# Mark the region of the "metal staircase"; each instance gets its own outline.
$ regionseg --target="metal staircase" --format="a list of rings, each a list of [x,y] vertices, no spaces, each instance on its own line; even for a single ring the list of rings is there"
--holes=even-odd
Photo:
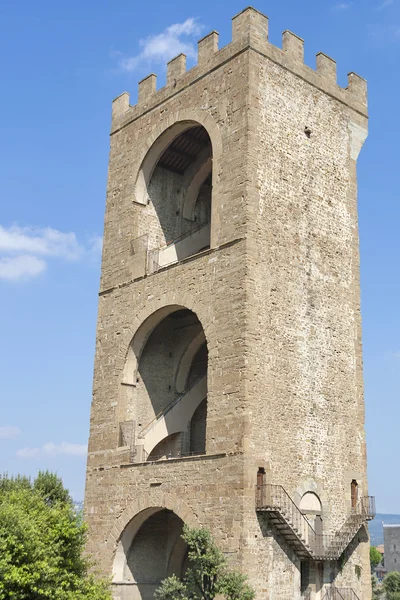
[[[271,524],[295,551],[300,559],[317,560],[337,560],[347,547],[364,523],[375,516],[375,502],[373,497],[363,497],[336,534],[317,534],[307,519],[290,497],[282,486],[269,484],[261,484],[256,487],[256,510],[260,513],[267,513]],[[333,600],[340,600],[339,596]]]
[[[324,590],[323,600],[360,600],[358,596],[352,588],[338,588],[334,586],[329,587]]]

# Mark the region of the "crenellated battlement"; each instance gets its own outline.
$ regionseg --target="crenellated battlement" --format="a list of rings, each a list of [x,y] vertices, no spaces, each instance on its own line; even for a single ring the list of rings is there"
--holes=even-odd
[[[232,41],[223,48],[218,48],[218,32],[213,31],[198,41],[198,64],[186,71],[186,56],[182,53],[167,63],[166,85],[162,89],[156,90],[156,74],[151,74],[139,82],[138,101],[134,106],[129,106],[129,95],[126,91],[113,101],[113,114],[112,131],[117,130],[127,122],[156,107],[195,82],[206,74],[215,70],[235,56],[250,49],[290,71],[362,115],[367,116],[367,82],[355,73],[348,73],[348,87],[342,88],[337,83],[336,63],[332,58],[321,52],[316,55],[316,66],[315,70],[304,63],[304,40],[288,30],[282,33],[282,49],[268,42],[268,18],[252,7],[248,7],[232,18]]]

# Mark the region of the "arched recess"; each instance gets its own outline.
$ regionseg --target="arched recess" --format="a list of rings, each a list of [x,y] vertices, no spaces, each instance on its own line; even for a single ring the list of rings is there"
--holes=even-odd
[[[322,509],[324,513],[325,526],[328,522],[329,518],[329,510],[326,510],[326,507],[329,507],[330,501],[329,496],[326,492],[321,482],[319,480],[318,482],[312,478],[307,478],[302,481],[294,492],[293,495],[293,499],[296,505],[299,507],[303,497],[308,493],[314,493],[319,499],[321,503]]]
[[[133,452],[137,462],[143,462],[161,442],[160,455],[179,455],[193,452],[191,440],[191,432],[196,431],[196,451],[205,452],[206,415],[206,402],[201,412],[197,410],[202,401],[207,399],[207,385],[208,353],[205,333],[196,313],[182,306],[176,304],[162,307],[146,318],[133,337],[126,358],[119,402],[118,415],[121,431],[119,446],[134,445]],[[182,387],[177,393],[175,386],[178,372]],[[196,412],[196,428],[192,428],[191,420]],[[199,431],[203,431],[203,443],[199,442]],[[179,440],[175,434],[180,434]]]
[[[160,159],[169,146],[173,143],[175,139],[189,129],[198,126],[197,122],[192,120],[188,120],[175,123],[163,131],[150,147],[143,160],[137,176],[134,191],[135,201],[145,205],[148,201],[148,188],[151,178]]]
[[[143,249],[147,248],[146,269],[147,273],[152,273],[161,268],[184,259],[210,247],[212,198],[212,183],[213,147],[209,133],[203,125],[193,120],[176,122],[162,133],[154,142],[145,156],[139,168],[134,189],[135,201],[147,207],[143,211],[143,231],[138,228],[138,237],[132,241],[133,252],[139,256]]]
[[[305,515],[317,534],[322,534],[322,505],[321,501],[319,497],[316,493],[311,491],[307,491],[301,498],[299,507],[304,516]]]
[[[144,345],[154,329],[162,320],[170,314],[185,307],[177,304],[171,304],[160,308],[147,317],[137,330],[130,343],[127,351],[122,378],[122,383],[129,385],[136,385],[137,371],[137,365],[141,355]]]
[[[223,144],[221,132],[218,124],[210,114],[203,109],[192,107],[192,108],[169,112],[164,113],[159,126],[151,129],[146,135],[136,142],[141,149],[138,154],[138,158],[133,166],[134,182],[134,186],[132,191],[134,200],[139,203],[146,204],[148,199],[143,196],[146,192],[146,188],[155,165],[163,152],[175,137],[192,125],[201,125],[207,132],[211,140],[212,146],[213,159],[214,163],[220,165],[223,152]],[[218,173],[214,179],[214,185],[218,183]],[[144,169],[145,162],[147,163]]]
[[[133,593],[132,597],[145,600],[153,597],[148,594],[153,592],[159,581],[154,582],[155,575],[163,578],[184,571],[185,567],[186,546],[179,536],[184,522],[194,528],[200,525],[197,517],[191,508],[179,498],[169,493],[164,493],[157,487],[144,494],[137,494],[115,524],[107,537],[106,544],[110,549],[113,555],[112,568],[112,580],[114,585],[128,597]],[[153,546],[153,552],[140,552],[146,545],[149,550]],[[150,563],[146,565],[142,559],[142,554]],[[164,567],[164,572],[160,567]]]
[[[149,488],[145,491],[135,493],[128,505],[116,521],[106,537],[105,542],[108,551],[108,555],[113,559],[110,565],[110,571],[112,571],[113,581],[117,582],[123,580],[123,570],[126,558],[126,553],[136,532],[146,518],[161,509],[167,509],[173,512],[185,523],[192,527],[199,527],[200,523],[197,515],[193,510],[182,498],[175,495],[170,492],[166,492],[158,488]]]
[[[314,512],[322,513],[322,505],[320,500],[317,494],[313,492],[306,492],[301,499],[300,504],[300,510],[303,512]]]
[[[175,513],[161,508],[147,517],[137,530],[132,540],[127,553],[123,571],[123,582],[135,587],[132,596],[138,600],[152,600],[156,589],[166,577],[173,575],[182,578],[187,549],[186,545],[181,538],[184,523]]]

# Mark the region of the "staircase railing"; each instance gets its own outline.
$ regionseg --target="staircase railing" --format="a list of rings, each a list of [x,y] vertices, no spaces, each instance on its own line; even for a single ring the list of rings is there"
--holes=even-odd
[[[359,529],[365,521],[373,519],[375,515],[375,497],[367,496],[361,498],[341,527],[334,536],[330,544],[325,549],[326,555],[333,558],[338,558],[343,552],[354,537]]]
[[[206,220],[206,221],[198,223],[198,224],[184,233],[177,237],[172,240],[166,242],[165,247],[167,247],[173,244],[175,244],[181,241],[186,238],[191,236],[195,233],[200,230],[204,227],[210,224],[210,220]]]
[[[317,534],[306,518],[282,486],[269,484],[257,484],[256,489],[256,509],[260,511],[279,512],[296,535],[308,548],[314,559],[338,559],[364,522],[373,518],[375,514],[375,497],[363,497],[352,511],[342,526],[336,534]]]
[[[298,535],[299,538],[303,541],[311,548],[315,548],[316,534],[314,530],[307,519],[302,513],[283,487],[279,485],[265,484],[257,485],[256,492],[256,506],[258,510],[279,511]]]
[[[204,374],[200,376],[182,392],[182,393],[178,395],[162,410],[148,423],[142,428],[138,436],[139,439],[145,437],[146,434],[159,419],[163,417],[195,387],[200,381],[207,376]]]
[[[365,496],[360,499],[358,512],[365,516],[366,520],[371,520],[375,517],[376,513],[375,497],[371,496]]]
[[[334,586],[330,586],[324,590],[323,600],[360,600],[358,596],[352,588],[338,588]]]
[[[188,238],[199,232],[205,228],[210,226],[210,221],[208,220],[197,224],[192,228],[175,238],[171,240],[166,241],[164,245],[148,250],[147,255],[148,268],[150,273],[157,272],[160,268],[165,267],[177,261],[173,260],[171,262],[161,265],[159,263],[160,257],[160,253],[166,251],[169,247],[174,246],[178,244],[187,238]]]

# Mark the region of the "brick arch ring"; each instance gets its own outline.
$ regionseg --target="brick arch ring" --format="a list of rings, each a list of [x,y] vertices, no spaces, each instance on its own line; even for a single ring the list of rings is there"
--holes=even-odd
[[[223,153],[223,145],[220,129],[214,118],[203,109],[195,108],[191,109],[182,109],[168,114],[159,126],[152,131],[147,138],[141,149],[138,153],[138,158],[132,167],[133,181],[132,189],[127,191],[138,204],[147,204],[147,186],[156,165],[163,152],[176,137],[192,126],[201,125],[207,132],[211,141],[213,157],[213,162],[220,165],[220,159]],[[213,186],[217,185],[219,179],[216,177],[213,182]],[[190,208],[186,208],[186,212],[190,212]]]
[[[180,518],[183,522],[191,527],[200,527],[201,525],[197,515],[189,505],[177,496],[169,492],[164,492],[159,488],[152,488],[137,496],[129,505],[119,517],[107,536],[105,542],[109,555],[113,557],[112,562],[112,579],[113,583],[122,583],[124,580],[124,569],[128,553],[132,543],[133,539],[145,521],[153,514],[164,509],[170,510]]]
[[[208,310],[209,306],[202,307],[196,303],[190,295],[180,291],[179,293],[170,291],[146,303],[136,315],[131,327],[125,330],[122,336],[120,350],[119,354],[122,360],[123,365],[122,370],[122,378],[121,382],[126,385],[135,385],[137,372],[138,361],[142,351],[151,333],[161,320],[176,310],[187,308],[196,314],[203,328],[204,333],[207,341],[208,333],[210,329],[209,324],[211,320]]]

